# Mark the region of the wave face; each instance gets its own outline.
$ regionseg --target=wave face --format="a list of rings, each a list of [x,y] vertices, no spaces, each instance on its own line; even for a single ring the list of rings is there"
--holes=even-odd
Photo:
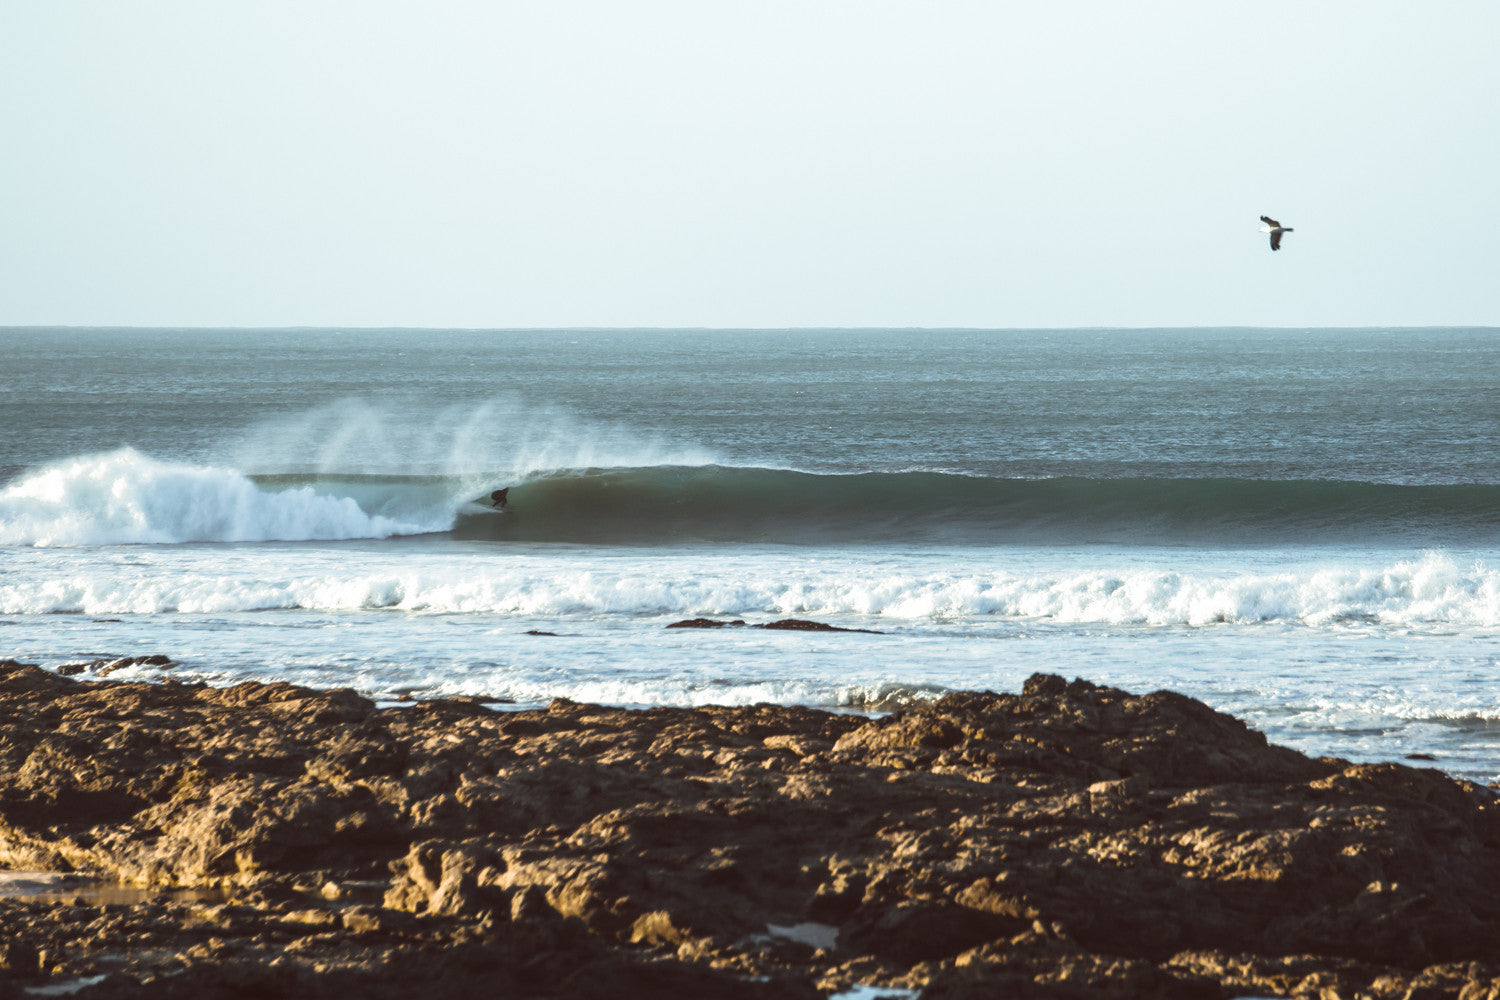
[[[1500,485],[1417,486],[1317,481],[1276,481],[1067,478],[1020,480],[925,472],[828,475],[781,470],[700,466],[598,470],[554,475],[513,486],[505,515],[470,510],[460,517],[453,531],[461,537],[545,541],[640,543],[691,540],[729,542],[1027,544],[1045,543],[1236,544],[1370,540],[1436,545],[1485,543],[1500,539]]]
[[[366,513],[352,497],[322,494],[310,485],[267,491],[235,470],[158,461],[127,448],[111,453],[74,459],[28,474],[0,490],[0,545],[75,546],[201,542],[247,542],[376,538],[443,529]]]
[[[457,477],[303,473],[249,476],[230,468],[164,462],[124,449],[60,463],[23,476],[0,490],[0,544],[44,546],[334,540],[448,532],[469,540],[606,544],[730,543],[1019,545],[1024,544],[1161,544],[1230,545],[1351,543],[1473,546],[1500,542],[1500,485],[1417,486],[1317,481],[1248,481],[1224,479],[1005,479],[935,472],[831,474],[711,465],[642,467],[554,472],[519,478],[492,472]],[[484,499],[498,486],[510,486],[510,508],[501,514]]]

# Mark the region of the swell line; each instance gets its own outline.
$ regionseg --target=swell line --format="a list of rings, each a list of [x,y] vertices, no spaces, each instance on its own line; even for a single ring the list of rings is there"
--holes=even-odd
[[[513,486],[503,517],[471,507],[453,529],[461,537],[548,541],[643,542],[679,539],[796,542],[886,540],[974,542],[1280,542],[1382,537],[1433,544],[1493,540],[1500,536],[1500,485],[1411,486],[1327,481],[1290,481],[1060,478],[1028,480],[990,478],[931,472],[872,473],[833,475],[771,469],[700,466],[588,471],[556,475]]]

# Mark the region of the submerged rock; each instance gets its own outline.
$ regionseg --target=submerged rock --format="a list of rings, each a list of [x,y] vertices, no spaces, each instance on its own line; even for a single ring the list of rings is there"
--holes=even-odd
[[[143,886],[219,886],[228,902],[169,899],[99,907],[52,899],[0,899],[0,940],[18,942],[0,963],[0,996],[14,977],[48,975],[85,997],[254,995],[811,997],[861,983],[921,990],[923,998],[1249,995],[1485,996],[1500,993],[1500,830],[1492,791],[1427,769],[1303,757],[1199,702],[1166,691],[1143,695],[1037,674],[1018,695],[963,691],[877,719],[770,705],[629,711],[558,700],[541,710],[496,713],[468,698],[381,709],[353,691],[316,691],[285,684],[206,685],[80,682],[9,660],[0,664],[0,864],[15,870],[85,871]]]
[[[832,632],[850,632],[868,634],[884,634],[875,630],[844,628],[813,621],[794,619],[785,619],[753,626],[757,628],[777,630]]]
[[[768,623],[749,625],[742,619],[724,621],[701,617],[669,623],[665,628],[683,628],[712,629],[728,627],[745,627],[772,630],[834,632],[873,634],[885,634],[874,630],[845,628],[814,621],[795,619],[784,619]]]

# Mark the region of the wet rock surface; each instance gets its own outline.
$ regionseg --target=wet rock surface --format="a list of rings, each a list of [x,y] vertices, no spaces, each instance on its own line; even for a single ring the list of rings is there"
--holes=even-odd
[[[74,676],[85,673],[90,673],[101,678],[124,668],[143,665],[153,666],[161,670],[171,669],[173,663],[170,658],[163,654],[151,654],[136,657],[104,658],[87,661],[64,664],[57,668],[58,672],[65,676]]]
[[[1018,694],[962,693],[878,719],[778,706],[627,711],[558,700],[544,710],[499,712],[467,699],[380,709],[354,692],[251,683],[223,689],[183,683],[80,682],[12,661],[0,663],[0,866],[15,872],[85,873],[133,887],[138,896],[103,896],[55,875],[10,881],[66,886],[56,892],[0,891],[0,999],[38,987],[76,985],[78,997],[818,997],[863,983],[911,989],[927,1000],[988,997],[1500,997],[1500,827],[1491,790],[1420,768],[1301,757],[1196,701],[1166,691],[1140,695],[1039,674]]]
[[[670,623],[664,628],[673,629],[714,629],[728,627],[746,627],[765,630],[875,634],[885,634],[876,630],[858,629],[835,626],[825,623],[799,619],[782,619],[767,623],[749,624],[741,619],[727,621],[700,617]]]

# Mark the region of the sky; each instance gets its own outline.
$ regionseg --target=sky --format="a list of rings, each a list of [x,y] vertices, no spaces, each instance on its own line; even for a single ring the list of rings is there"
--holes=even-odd
[[[0,325],[566,327],[1035,327],[1500,325],[1500,58],[1500,3],[1462,0],[1420,5],[1382,0],[915,2],[529,0],[525,3],[367,0],[0,0]],[[1258,229],[1263,212],[1296,229],[1274,254]]]

